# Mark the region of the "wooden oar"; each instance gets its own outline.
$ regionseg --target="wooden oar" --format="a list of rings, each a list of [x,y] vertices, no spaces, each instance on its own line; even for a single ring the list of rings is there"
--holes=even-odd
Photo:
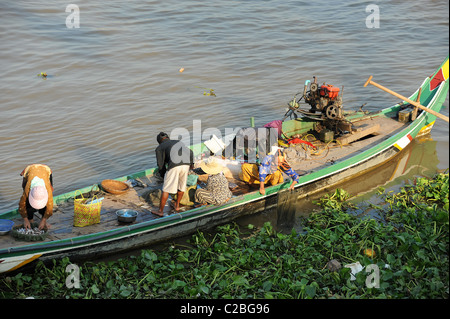
[[[419,107],[415,106],[411,115],[411,120],[414,121],[417,117],[418,108]],[[416,100],[417,103],[420,103],[420,98],[422,90],[422,88],[419,88],[419,89]]]
[[[365,88],[368,84],[371,84],[379,88],[384,91],[393,95],[411,104],[412,105],[417,107],[446,121],[446,122],[450,122],[448,117],[428,108],[424,106],[417,102],[411,100],[387,88],[373,81],[372,80],[373,76],[370,76],[369,78],[364,85]]]

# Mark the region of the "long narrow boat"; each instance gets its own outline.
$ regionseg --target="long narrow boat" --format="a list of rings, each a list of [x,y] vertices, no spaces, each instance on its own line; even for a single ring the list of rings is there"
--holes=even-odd
[[[289,181],[274,186],[266,187],[266,195],[261,195],[257,189],[238,187],[229,201],[219,206],[210,205],[189,209],[160,218],[151,213],[151,207],[139,198],[149,188],[161,186],[155,176],[155,167],[137,173],[117,178],[118,181],[138,180],[145,183],[147,187],[137,186],[122,195],[104,194],[100,223],[85,227],[73,227],[74,197],[80,193],[84,194],[101,189],[97,184],[54,197],[55,212],[51,218],[52,227],[44,241],[36,242],[20,241],[9,235],[0,236],[0,273],[15,270],[35,260],[47,261],[68,256],[73,261],[96,258],[139,248],[228,222],[240,216],[257,213],[276,206],[279,193],[289,188]],[[345,145],[328,143],[326,152],[317,160],[313,158],[305,158],[292,168],[303,171],[294,191],[299,198],[315,193],[375,169],[396,156],[415,138],[429,133],[436,119],[434,115],[420,110],[415,120],[407,122],[399,120],[399,113],[409,105],[403,101],[395,105],[377,112],[355,111],[346,113],[346,119],[355,126],[377,125],[378,131]],[[448,92],[449,62],[448,56],[435,73],[425,79],[418,90],[408,98],[415,101],[418,97],[421,105],[437,112],[441,110]],[[314,120],[303,117],[284,121],[282,128],[285,134],[289,137],[308,134],[314,127]],[[123,208],[131,208],[140,212],[134,223],[124,225],[118,222],[115,212]],[[8,219],[14,221],[16,226],[23,223],[17,209],[0,214],[0,219]],[[202,153],[208,149],[202,144],[192,148]],[[237,184],[239,180],[231,180]]]

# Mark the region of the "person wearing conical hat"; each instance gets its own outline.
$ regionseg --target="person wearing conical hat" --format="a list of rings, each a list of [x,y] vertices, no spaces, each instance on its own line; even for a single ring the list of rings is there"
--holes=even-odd
[[[229,188],[229,183],[227,179],[223,173],[225,167],[220,163],[219,163],[215,157],[209,157],[200,164],[200,167],[204,173],[208,174],[208,179],[206,183],[206,187],[204,189],[200,188],[196,190],[195,195],[195,200],[198,204],[196,206],[208,204],[219,205],[223,204],[231,198],[232,194]]]
[[[53,215],[53,188],[52,171],[47,165],[39,164],[28,165],[20,174],[23,178],[22,184],[23,193],[19,203],[19,208],[18,210],[24,221],[24,227],[29,230],[33,221],[34,213],[37,212],[42,215],[38,228],[42,229],[51,227],[46,221]]]

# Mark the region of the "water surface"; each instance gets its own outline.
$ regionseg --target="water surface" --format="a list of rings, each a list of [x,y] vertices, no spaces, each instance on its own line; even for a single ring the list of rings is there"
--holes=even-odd
[[[281,118],[288,101],[301,89],[305,81],[315,75],[320,81],[344,87],[345,110],[354,110],[364,103],[367,110],[377,110],[399,102],[395,98],[373,87],[362,88],[370,74],[378,82],[404,95],[412,93],[440,64],[448,54],[449,36],[449,5],[447,1],[377,1],[380,11],[380,28],[366,28],[368,1],[336,1],[331,5],[310,1],[173,1],[75,1],[80,9],[80,28],[66,28],[66,1],[19,1],[3,1],[0,5],[0,58],[2,75],[0,81],[0,212],[16,208],[22,191],[20,172],[30,163],[45,163],[53,169],[56,195],[109,178],[114,178],[155,166],[156,135],[161,131],[170,132],[175,126],[192,130],[193,120],[202,120],[202,129],[248,126],[250,117],[255,115],[256,125],[262,125],[272,120]],[[449,125],[438,119],[431,135],[438,162],[423,163],[430,170],[448,169]],[[37,76],[41,71],[49,74],[45,80]],[[216,96],[203,95],[211,89],[215,90]],[[448,98],[443,113],[448,116]]]

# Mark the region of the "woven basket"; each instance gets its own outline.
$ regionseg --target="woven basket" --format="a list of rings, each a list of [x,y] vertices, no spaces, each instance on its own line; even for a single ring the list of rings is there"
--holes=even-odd
[[[101,187],[107,192],[113,194],[122,194],[129,190],[129,185],[124,182],[114,180],[106,179],[108,180],[103,180],[101,183]]]
[[[80,191],[81,199],[74,199],[74,227],[82,227],[100,223],[100,215],[102,202],[100,201],[97,203],[89,204],[85,204],[89,199],[84,198]],[[91,199],[93,200],[97,197],[95,196]],[[75,197],[77,196],[75,192]]]
[[[19,240],[28,241],[44,241],[48,234],[48,232],[47,228],[44,228],[44,233],[37,235],[19,233],[18,230],[19,229],[24,227],[24,224],[13,227],[11,231],[11,235],[15,238]],[[39,225],[39,224],[35,222],[34,222],[29,225],[33,228],[40,226]]]

